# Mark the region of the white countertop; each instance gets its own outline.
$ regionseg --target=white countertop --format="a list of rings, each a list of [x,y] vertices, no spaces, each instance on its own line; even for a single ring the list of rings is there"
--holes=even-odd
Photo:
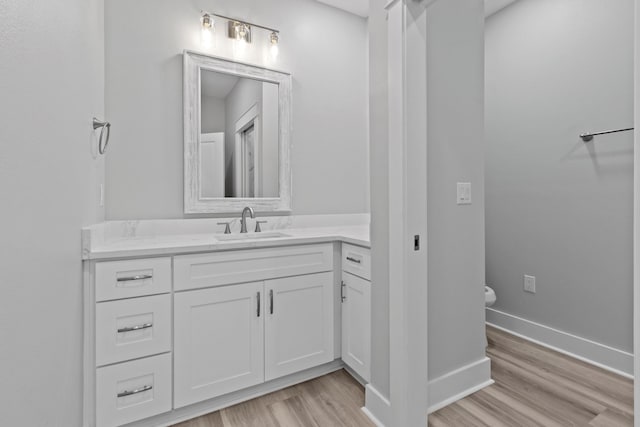
[[[264,234],[276,232],[287,235],[282,237],[228,241],[217,240],[216,236],[229,237],[216,232],[220,227],[208,227],[204,230],[199,226],[195,226],[193,221],[200,221],[200,225],[217,224],[215,219],[199,220],[181,220],[147,221],[151,226],[142,221],[114,222],[100,224],[83,229],[83,244],[82,259],[87,260],[95,260],[147,256],[168,255],[202,252],[285,246],[339,241],[370,248],[369,224],[357,224],[355,218],[351,217],[343,221],[333,217],[331,221],[306,221],[305,225],[315,222],[322,225],[313,227],[309,226],[286,228],[280,222],[264,229]],[[295,226],[296,221],[289,220],[288,223]],[[232,225],[233,235],[239,235]],[[185,221],[192,221],[187,227]],[[139,231],[147,227],[146,232]],[[339,225],[340,221],[347,225]],[[148,232],[152,229],[157,232]]]

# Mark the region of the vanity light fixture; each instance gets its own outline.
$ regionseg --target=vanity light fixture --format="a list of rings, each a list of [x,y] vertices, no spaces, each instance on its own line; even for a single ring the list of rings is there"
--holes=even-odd
[[[212,44],[213,36],[215,29],[214,25],[214,21],[211,15],[204,11],[200,21],[201,23],[201,40],[204,46],[208,47]]]
[[[201,18],[202,42],[206,45],[210,45],[213,38],[214,26],[214,16],[228,21],[228,37],[237,41],[244,45],[252,43],[253,35],[253,28],[257,28],[271,32],[268,39],[271,56],[275,59],[278,55],[279,31],[275,29],[247,22],[221,15],[205,11],[201,11]]]

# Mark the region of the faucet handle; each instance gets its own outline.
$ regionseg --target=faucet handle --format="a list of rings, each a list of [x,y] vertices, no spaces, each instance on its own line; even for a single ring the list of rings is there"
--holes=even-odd
[[[230,222],[219,222],[218,225],[225,225],[224,235],[225,234],[231,234],[230,226]]]
[[[264,224],[268,222],[268,221],[264,220],[266,221],[256,221],[255,233],[256,232],[262,232],[260,224]]]

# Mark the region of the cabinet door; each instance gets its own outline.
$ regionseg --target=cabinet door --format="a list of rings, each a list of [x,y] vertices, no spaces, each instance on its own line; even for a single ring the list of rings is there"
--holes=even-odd
[[[342,357],[343,361],[365,380],[369,382],[370,376],[371,316],[371,282],[343,271],[342,276]]]
[[[329,362],[333,360],[334,307],[333,302],[333,273],[330,272],[265,281],[265,307],[266,311],[265,324],[265,378],[269,380]]]
[[[175,386],[174,397],[176,408],[218,396],[261,383],[264,379],[264,312],[263,283],[260,282],[178,293],[174,297],[174,382]]]

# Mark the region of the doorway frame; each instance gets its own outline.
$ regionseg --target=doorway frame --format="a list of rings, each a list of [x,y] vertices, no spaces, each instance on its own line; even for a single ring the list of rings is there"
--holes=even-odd
[[[234,164],[234,187],[235,197],[246,198],[257,198],[262,197],[262,189],[260,184],[262,171],[261,170],[262,159],[261,138],[261,123],[259,111],[259,106],[256,102],[236,121],[235,127],[234,140],[234,155],[235,159]],[[254,196],[245,196],[247,184],[246,179],[245,151],[246,149],[244,131],[253,126],[254,128]]]
[[[640,131],[638,127],[640,119],[640,0],[635,0],[634,37],[634,147],[634,212],[633,253],[634,283],[633,287],[634,291],[633,339],[634,357],[634,427],[640,427],[640,381],[637,381],[640,371],[640,250],[640,150],[638,149],[640,142]]]
[[[390,414],[391,426],[426,426],[428,417],[428,297],[427,221],[427,79],[426,8],[436,0],[390,0],[385,8],[388,14],[388,82],[389,206],[389,280]],[[415,246],[415,237],[419,238],[419,247]]]

